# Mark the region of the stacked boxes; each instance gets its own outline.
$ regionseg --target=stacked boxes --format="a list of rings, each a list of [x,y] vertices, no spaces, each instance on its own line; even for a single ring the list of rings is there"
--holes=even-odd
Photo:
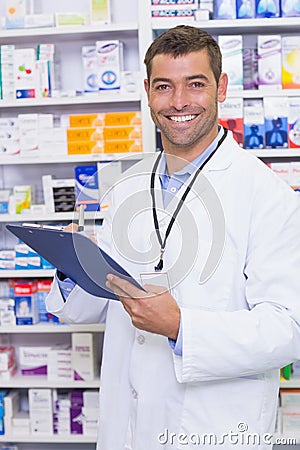
[[[36,281],[15,281],[13,287],[14,293],[15,305],[16,325],[30,325],[34,324],[38,322],[37,296],[37,285]]]
[[[8,380],[13,376],[15,375],[16,371],[16,359],[15,350],[13,346],[1,346],[0,349],[0,380]]]
[[[69,115],[68,120],[69,126],[67,130],[68,148],[68,154],[75,154],[106,153],[142,152],[142,143],[141,112],[113,112],[111,113],[90,114],[76,115]]]
[[[37,280],[37,302],[38,310],[39,322],[50,323],[48,322],[55,323],[60,323],[59,319],[55,316],[48,312],[46,308],[45,300],[47,296],[51,289],[52,281],[52,279],[41,279]]]
[[[44,175],[42,178],[43,189],[44,199],[46,211],[50,213],[57,212],[67,212],[75,210],[75,179],[53,179],[51,175]]]
[[[0,45],[0,80],[2,88],[0,94],[0,98],[7,100],[48,97],[51,96],[52,92],[55,87],[54,62],[54,44],[38,44],[37,49],[32,47],[28,48],[17,48],[13,45]]]
[[[53,421],[52,398],[52,393],[51,389],[29,389],[28,393],[29,397],[29,414],[32,434],[39,434],[53,435]]]
[[[66,346],[59,345],[51,348],[48,353],[47,368],[47,376],[48,380],[54,381],[58,381],[67,382],[72,380],[72,352],[70,347],[66,345]]]
[[[198,0],[152,0],[152,4],[151,9],[152,20],[158,22],[165,18],[172,19],[181,18],[185,21],[189,20],[194,21],[194,16],[198,6]]]
[[[7,118],[0,118],[0,155],[7,156],[20,154],[19,128],[18,119],[15,117],[9,117]]]
[[[12,421],[13,417],[17,415],[19,413],[20,407],[20,396],[19,391],[15,389],[11,389],[5,396],[3,399],[4,411],[4,426],[5,434],[10,435],[12,434]]]
[[[54,389],[53,394],[53,426],[54,434],[74,434],[94,436],[97,434],[97,426],[99,411],[99,395],[98,391],[94,390],[83,391],[79,390],[67,392],[58,392]]]
[[[72,357],[73,379],[75,380],[90,381],[94,379],[96,372],[97,364],[94,337],[93,333],[72,333]]]
[[[282,433],[287,436],[291,436],[299,433],[300,421],[300,389],[281,389],[280,392],[281,405],[282,419]]]

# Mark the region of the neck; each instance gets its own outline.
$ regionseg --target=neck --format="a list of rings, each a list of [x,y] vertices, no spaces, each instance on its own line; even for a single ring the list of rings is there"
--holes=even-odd
[[[180,146],[172,144],[169,142],[165,142],[164,136],[162,136],[162,142],[166,159],[167,171],[169,176],[172,176],[173,173],[182,170],[185,166],[193,161],[204,152],[207,148],[214,140],[218,134],[218,127],[213,133],[211,133],[200,142],[195,145],[188,147]]]

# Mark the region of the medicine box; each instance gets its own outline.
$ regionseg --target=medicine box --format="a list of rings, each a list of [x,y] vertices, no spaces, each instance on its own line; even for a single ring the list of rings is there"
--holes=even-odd
[[[84,166],[75,166],[75,184],[76,204],[76,208],[80,208],[80,205],[84,205],[84,211],[97,211],[100,209],[99,198],[98,178],[97,169],[97,165],[86,165]]]
[[[83,46],[81,56],[82,56],[83,74],[83,88],[84,92],[91,92],[98,91],[97,57],[96,46],[94,45],[92,46]]]
[[[255,9],[256,11],[255,4],[255,0],[236,0],[236,15],[238,19],[256,18],[255,17]]]
[[[265,97],[263,101],[264,102],[265,124],[265,144],[266,148],[288,148],[288,98],[284,97]]]
[[[8,214],[9,210],[9,202],[10,190],[1,189],[0,192],[0,214]]]
[[[186,21],[193,21],[195,16],[195,12],[197,11],[197,5],[193,4],[188,5],[180,4],[174,4],[172,5],[160,5],[158,6],[152,5],[151,10],[151,14],[155,24],[156,18],[158,21],[165,18],[174,19],[178,19],[180,18]]]
[[[30,282],[22,281],[16,281],[14,284],[15,313],[16,317],[16,325],[31,325],[37,323],[38,319],[37,300],[37,285],[35,281],[28,281]]]
[[[298,0],[281,0],[281,11],[282,17],[299,17],[300,15],[300,10]]]
[[[270,18],[279,17],[280,15],[280,1],[278,0],[267,0],[269,1],[263,0],[256,0],[256,18]]]
[[[138,139],[142,139],[142,130],[141,126],[137,125],[135,126],[119,126],[87,127],[72,127],[67,129],[67,136],[68,142],[73,141],[92,141],[94,142],[106,140]]]
[[[264,122],[264,112],[263,103],[262,99],[250,99],[244,101],[244,148],[249,149],[260,148],[264,148],[265,127]]]
[[[7,29],[24,28],[24,23],[26,12],[26,0],[5,0],[5,25]]]
[[[123,140],[114,140],[102,142],[98,141],[96,142],[88,141],[68,142],[68,154],[83,154],[116,153],[142,152],[142,139],[125,139]]]
[[[286,36],[282,38],[282,89],[299,89],[300,87],[300,36]]]
[[[32,190],[30,185],[15,185],[13,189],[13,194],[15,201],[15,214],[19,214],[23,212],[27,212],[30,210],[32,198]]]
[[[96,61],[98,80],[98,87],[100,91],[119,90],[121,85],[121,72],[123,69],[123,43],[118,40],[113,40],[109,41],[96,41],[96,45],[97,63]]]
[[[96,348],[94,340],[94,335],[91,333],[72,333],[72,355],[73,377],[74,380],[81,380],[90,381],[95,378],[97,361],[96,360]]]
[[[243,98],[227,98],[225,102],[219,104],[219,123],[232,132],[234,138],[240,146],[243,146],[244,138],[243,115]]]
[[[110,23],[111,19],[110,6],[110,0],[90,0],[90,20],[92,24],[105,24]]]
[[[70,127],[88,127],[111,126],[124,126],[141,125],[141,112],[125,111],[127,112],[113,112],[109,113],[87,114],[69,115],[67,120]]]
[[[243,90],[243,39],[242,35],[231,35],[225,36],[221,35],[218,37],[218,41],[222,55],[222,63],[223,71],[227,73],[228,77],[228,88],[231,89]]]
[[[235,0],[216,0],[215,3],[215,19],[236,19],[236,4]]]
[[[258,35],[257,38],[258,60],[258,75],[259,89],[273,89],[281,90],[281,83],[282,79],[281,70],[281,35]]]
[[[289,148],[300,148],[300,97],[289,97],[288,112],[288,140]]]
[[[22,375],[47,375],[47,370],[48,354],[52,347],[46,346],[19,346],[19,365]]]
[[[36,96],[37,77],[36,68],[36,57],[34,48],[25,48],[23,49],[15,49],[15,91],[16,99],[25,98],[35,98]]]

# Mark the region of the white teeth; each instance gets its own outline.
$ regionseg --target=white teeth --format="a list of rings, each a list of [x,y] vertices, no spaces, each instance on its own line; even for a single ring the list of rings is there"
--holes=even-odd
[[[175,122],[184,122],[189,121],[195,118],[197,116],[195,115],[187,115],[185,116],[170,116],[169,119]]]

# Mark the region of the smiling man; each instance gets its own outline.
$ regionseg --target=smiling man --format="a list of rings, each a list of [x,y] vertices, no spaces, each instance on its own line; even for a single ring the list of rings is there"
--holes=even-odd
[[[60,274],[56,276],[47,303],[49,311],[70,322],[106,322],[101,374],[98,450],[180,450],[188,448],[271,449],[270,436],[274,432],[277,404],[280,367],[300,358],[300,211],[298,196],[259,160],[239,147],[231,133],[218,125],[218,103],[226,99],[227,77],[222,71],[221,54],[215,39],[207,33],[191,26],[179,26],[162,33],[149,47],[145,59],[147,70],[145,85],[152,119],[162,132],[163,152],[146,157],[123,174],[111,193],[109,210],[98,244],[138,279],[147,280],[143,290],[114,275],[108,275],[106,288],[115,291],[120,301],[93,297]]]

